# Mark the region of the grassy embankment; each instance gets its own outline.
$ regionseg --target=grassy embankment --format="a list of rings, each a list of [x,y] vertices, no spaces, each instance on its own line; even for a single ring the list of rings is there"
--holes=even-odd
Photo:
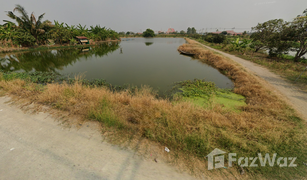
[[[70,85],[65,83],[61,84],[54,83],[45,85],[34,83],[26,77],[18,78],[16,74],[4,74],[0,76],[0,89],[8,93],[40,104],[49,105],[54,108],[69,112],[87,119],[99,121],[104,127],[108,127],[125,136],[139,138],[141,137],[168,147],[171,151],[171,155],[177,158],[187,159],[185,167],[190,167],[195,173],[200,172],[217,174],[222,171],[214,170],[209,172],[205,170],[206,157],[213,149],[218,148],[229,153],[237,153],[237,157],[257,157],[259,153],[271,153],[277,153],[279,157],[297,157],[296,163],[299,167],[291,168],[281,168],[276,166],[272,167],[244,167],[248,177],[261,177],[280,179],[298,178],[307,176],[306,168],[303,164],[307,158],[305,122],[297,116],[291,108],[268,90],[263,87],[255,77],[225,58],[201,47],[189,39],[189,43],[178,47],[187,52],[195,53],[196,58],[213,66],[232,79],[235,85],[234,92],[246,97],[246,104],[239,107],[239,111],[234,111],[218,103],[211,103],[207,106],[196,106],[188,100],[184,102],[184,92],[192,92],[190,88],[194,89],[198,92],[192,94],[216,92],[211,90],[211,83],[188,82],[180,96],[171,100],[156,98],[149,88],[136,89],[132,91],[127,90],[114,92],[105,87],[96,87],[83,85],[78,80]],[[223,173],[230,172],[232,168],[223,169]],[[199,91],[198,84],[203,87],[203,91]],[[192,157],[198,161],[188,161]],[[239,170],[238,165],[235,165],[234,170]]]
[[[219,44],[211,43],[204,41],[200,39],[197,39],[197,41],[203,44],[222,51],[235,55],[242,58],[267,67],[274,72],[289,80],[291,82],[302,87],[302,89],[307,89],[307,70],[303,70],[307,67],[307,60],[301,59],[300,62],[294,62],[294,57],[289,55],[282,55],[278,57],[274,58],[270,58],[266,53],[262,52],[244,51],[244,53],[236,51],[234,51],[229,47],[232,45]],[[295,81],[303,71],[304,71],[304,72],[301,76],[297,81]]]

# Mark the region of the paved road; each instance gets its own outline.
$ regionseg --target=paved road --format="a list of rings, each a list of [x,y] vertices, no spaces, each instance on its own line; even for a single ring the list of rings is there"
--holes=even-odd
[[[296,109],[301,116],[307,121],[307,93],[301,90],[293,85],[289,83],[280,76],[261,66],[250,61],[248,61],[230,54],[217,50],[207,46],[203,45],[205,47],[211,50],[219,53],[229,58],[243,66],[245,68],[263,79],[275,88],[275,91],[279,91],[282,96],[292,105],[294,109]]]
[[[138,179],[144,180],[151,179],[193,179],[190,175],[178,173],[175,169],[160,161],[157,163],[151,160],[145,160],[139,157],[129,150],[122,150],[103,141],[101,135],[94,123],[88,123],[83,125],[81,129],[71,128],[65,128],[52,118],[47,113],[31,114],[26,114],[16,107],[4,103],[10,99],[7,97],[0,97],[0,180],[36,180],[40,179],[49,180],[59,180],[82,179],[86,180],[97,179],[127,179],[131,180]]]

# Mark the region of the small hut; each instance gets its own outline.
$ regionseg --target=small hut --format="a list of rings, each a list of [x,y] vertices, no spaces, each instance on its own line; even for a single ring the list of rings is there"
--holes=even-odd
[[[78,44],[83,44],[81,45],[88,44],[89,44],[89,39],[88,41],[87,37],[83,36],[76,36],[76,41],[77,39]]]

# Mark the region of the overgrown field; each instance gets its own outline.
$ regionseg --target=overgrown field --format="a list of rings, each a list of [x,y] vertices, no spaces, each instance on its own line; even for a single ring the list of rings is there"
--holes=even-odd
[[[15,76],[0,75],[0,89],[10,94],[59,109],[84,118],[101,122],[103,126],[112,128],[121,134],[130,134],[137,138],[142,137],[165,146],[172,150],[170,154],[174,156],[178,153],[185,154],[183,158],[194,157],[203,163],[207,163],[207,155],[216,147],[228,153],[237,153],[237,157],[258,157],[258,153],[271,153],[277,153],[279,157],[297,157],[296,163],[297,167],[287,167],[281,168],[276,166],[256,167],[244,167],[247,174],[251,177],[263,176],[269,179],[279,179],[298,178],[307,176],[306,168],[303,164],[307,158],[305,121],[296,116],[295,112],[286,104],[262,86],[254,76],[249,74],[229,60],[206,49],[197,45],[195,41],[188,40],[190,44],[185,44],[179,47],[183,51],[194,53],[196,58],[209,64],[218,69],[234,81],[235,86],[234,92],[246,97],[246,104],[239,107],[239,111],[232,111],[217,103],[212,103],[207,107],[197,106],[191,102],[182,100],[180,96],[171,100],[159,98],[147,87],[131,90],[112,91],[110,88],[85,85],[78,80],[73,83],[52,83],[45,85],[34,83],[26,78],[21,79]],[[215,88],[206,83],[204,90],[196,93],[206,93],[211,92],[210,88]],[[236,162],[234,169],[240,170]],[[220,173],[213,169],[212,173]]]

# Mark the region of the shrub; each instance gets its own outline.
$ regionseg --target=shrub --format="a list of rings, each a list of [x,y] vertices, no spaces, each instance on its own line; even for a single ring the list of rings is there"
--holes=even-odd
[[[211,43],[222,43],[226,40],[226,36],[222,34],[213,34],[211,33],[203,37],[204,40]]]
[[[147,30],[143,32],[143,37],[154,37],[155,35],[154,31],[151,29],[145,29]]]

